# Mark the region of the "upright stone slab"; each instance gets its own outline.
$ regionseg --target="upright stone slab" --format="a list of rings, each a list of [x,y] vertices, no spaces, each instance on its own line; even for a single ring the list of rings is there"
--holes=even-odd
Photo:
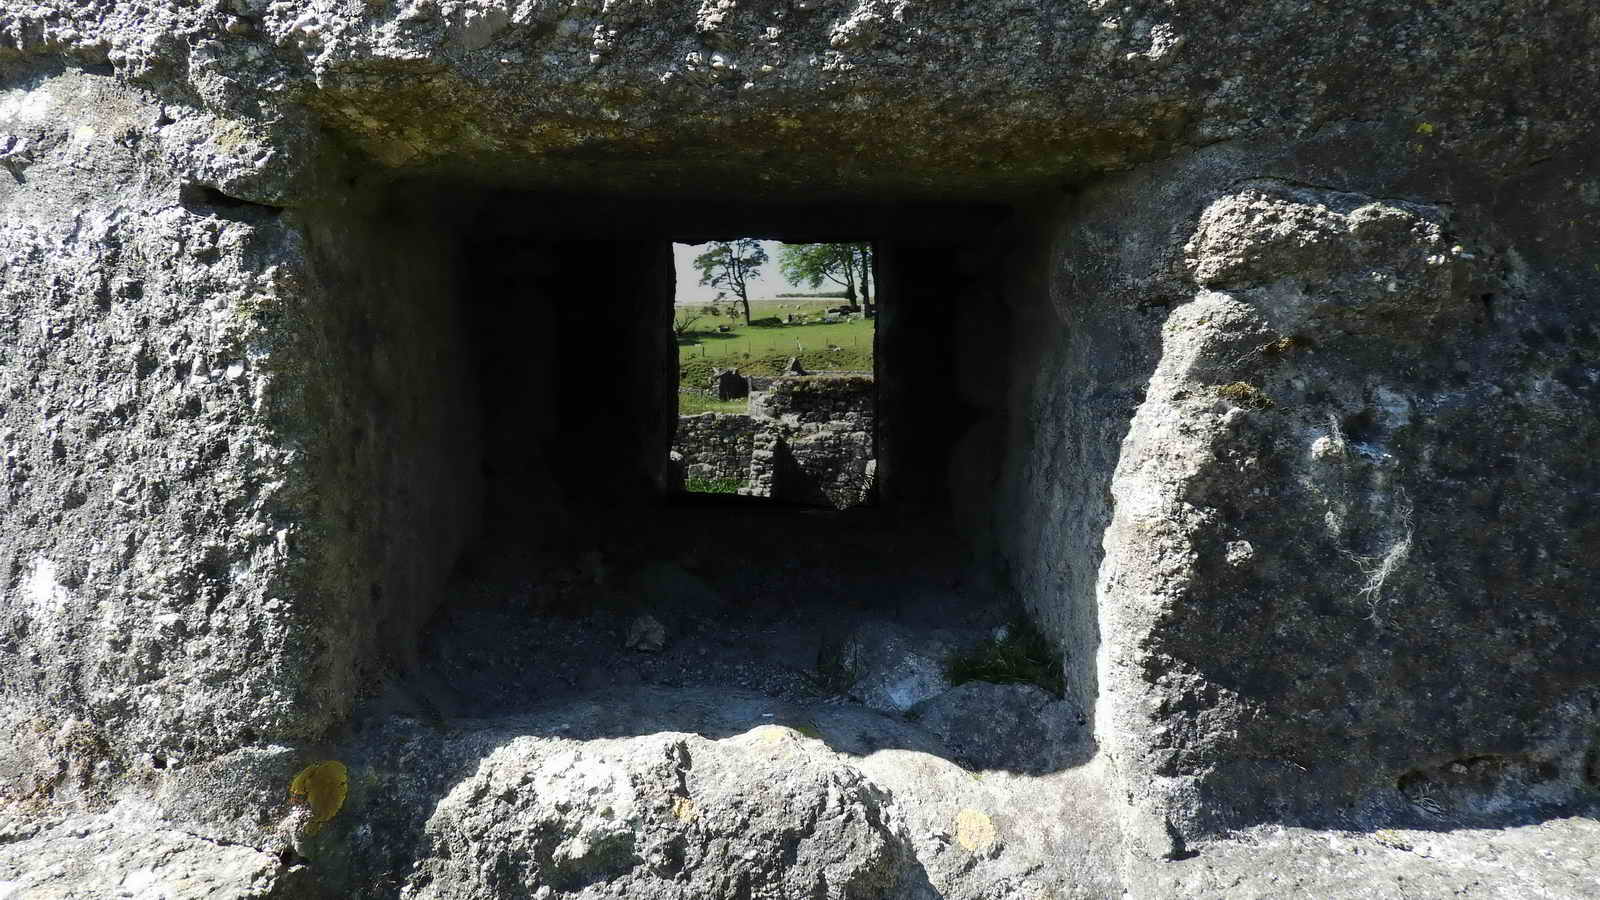
[[[183,154],[241,152],[245,134],[201,117],[166,123],[157,97],[105,76],[69,72],[35,77],[7,92],[5,127],[29,137],[28,164],[2,191],[5,313],[13,323],[0,371],[12,393],[2,412],[8,457],[0,559],[8,572],[0,621],[13,638],[0,649],[0,711],[14,745],[5,765],[23,787],[48,782],[60,764],[37,737],[79,719],[95,731],[91,744],[122,766],[167,765],[257,742],[313,739],[340,721],[380,652],[404,659],[436,586],[476,519],[475,408],[468,400],[449,265],[428,222],[390,221],[312,205],[294,211],[232,199],[189,179]],[[244,160],[207,157],[240,184],[258,176]],[[434,359],[425,371],[407,361]]]
[[[1018,375],[1030,396],[1008,482],[1019,514],[1005,527],[1025,597],[1067,648],[1069,682],[1096,711],[1096,735],[1124,781],[1130,837],[1147,853],[1173,853],[1194,838],[1258,822],[1487,821],[1508,804],[1550,808],[1589,795],[1600,724],[1597,684],[1572,664],[1600,643],[1600,631],[1581,600],[1600,573],[1579,519],[1550,509],[1586,509],[1598,498],[1592,463],[1566,451],[1597,438],[1595,382],[1583,376],[1591,342],[1576,245],[1543,247],[1535,210],[1577,209],[1555,184],[1527,192],[1514,206],[1439,205],[1405,197],[1404,172],[1378,169],[1331,190],[1314,164],[1222,147],[1187,162],[1106,183],[1063,214],[1050,261],[1058,325],[1029,322],[1044,338]],[[1381,158],[1381,151],[1349,131],[1300,148],[1295,156],[1341,160]],[[1196,198],[1176,219],[1172,197]],[[1108,361],[1106,348],[1133,348]]]
[[[717,371],[712,378],[712,390],[720,401],[727,401],[746,398],[750,393],[750,383],[748,378],[740,374],[737,369],[730,369]]]

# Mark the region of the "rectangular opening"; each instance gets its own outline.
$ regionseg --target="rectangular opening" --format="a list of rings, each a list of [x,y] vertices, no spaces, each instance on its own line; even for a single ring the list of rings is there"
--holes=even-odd
[[[682,697],[687,710],[715,706],[741,690],[768,703],[815,705],[851,697],[893,717],[951,690],[947,665],[957,653],[1026,651],[1014,598],[994,563],[991,509],[1003,451],[1010,335],[1002,210],[988,208],[768,207],[419,188],[379,217],[354,256],[356,225],[334,219],[320,236],[342,305],[327,346],[349,351],[325,381],[332,409],[366,424],[332,463],[361,469],[348,480],[382,487],[349,496],[347,520],[367,529],[347,541],[365,571],[382,570],[367,592],[388,654],[420,636],[413,670],[443,686],[428,699],[447,715],[494,716],[603,691],[622,702],[646,689]],[[772,419],[770,456],[789,453],[798,465],[818,436],[848,446],[849,476],[766,497],[685,493],[671,463],[690,363],[732,361],[741,378],[769,377],[735,415]],[[683,293],[676,261],[751,234],[767,241],[770,274],[780,275],[784,244],[811,249],[838,237],[857,243],[856,297],[781,297],[840,288],[826,279],[755,292],[747,325],[742,299]],[[1035,700],[1058,704],[1059,684],[1041,676]],[[814,415],[813,393],[833,398],[830,414]],[[898,689],[907,666],[924,688]],[[811,375],[782,375],[791,356]],[[404,270],[426,261],[435,278]],[[1048,676],[1061,662],[1047,658],[1037,668]],[[995,759],[994,765],[1033,767],[1037,763]]]
[[[872,242],[791,243],[742,237],[673,246],[677,274],[672,324],[678,355],[675,383],[679,412],[672,450],[673,487],[689,494],[736,495],[794,505],[841,509],[872,504],[876,463],[875,279]]]
[[[618,522],[681,505],[687,487],[714,486],[821,512],[870,506],[923,528],[947,527],[988,500],[1004,368],[1005,306],[999,299],[994,237],[1009,211],[984,207],[722,205],[660,198],[568,197],[514,192],[424,188],[414,191],[400,214],[437,238],[457,277],[456,308],[438,314],[456,320],[466,344],[446,348],[443,333],[417,333],[469,376],[440,408],[468,407],[478,421],[470,433],[436,436],[481,470],[484,502],[477,544],[512,541],[565,559],[590,547],[629,542]],[[764,486],[752,479],[744,457],[720,466],[673,449],[691,402],[728,404],[708,411],[784,422],[785,463],[805,469],[812,444],[846,445],[847,466],[827,478]],[[694,268],[695,257],[745,236],[759,237],[768,281],[750,294],[750,319],[726,280]],[[830,247],[847,251],[851,269],[823,267],[817,279],[784,276],[786,253],[816,254]],[[756,398],[712,397],[715,370],[732,369]],[[832,397],[843,415],[820,414],[805,402],[818,393]],[[809,375],[784,377],[791,358]]]

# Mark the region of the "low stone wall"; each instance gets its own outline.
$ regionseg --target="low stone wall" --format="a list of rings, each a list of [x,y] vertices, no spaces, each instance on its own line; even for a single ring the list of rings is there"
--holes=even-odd
[[[682,456],[685,478],[728,479],[744,482],[748,478],[754,437],[758,427],[750,415],[707,413],[680,417],[672,449]]]
[[[751,415],[762,426],[756,434],[750,467],[750,482],[744,493],[799,503],[846,508],[871,501],[875,468],[873,432],[876,387],[872,378],[864,376],[801,376],[776,379],[767,391],[751,395]]]
[[[808,375],[773,379],[766,389],[751,396],[750,414],[757,418],[789,419],[797,423],[836,423],[861,425],[870,433],[875,409],[876,386],[872,377],[864,375]]]
[[[870,375],[812,375],[762,379],[761,389],[750,393],[750,415],[709,413],[680,417],[673,445],[686,479],[736,480],[745,484],[739,493],[803,504],[844,508],[868,502],[872,498],[875,469],[874,409],[876,386]]]
[[[750,484],[742,493],[809,505],[830,506],[841,509],[871,502],[875,468],[871,431],[853,430],[854,425],[846,423],[809,423],[798,425],[768,419],[756,434],[750,467]]]

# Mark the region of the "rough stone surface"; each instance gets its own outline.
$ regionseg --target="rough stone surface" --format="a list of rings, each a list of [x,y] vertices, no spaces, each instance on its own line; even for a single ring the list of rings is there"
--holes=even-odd
[[[665,626],[653,616],[646,614],[636,618],[630,623],[624,645],[628,649],[644,652],[658,652],[665,646],[667,639]]]
[[[940,737],[965,765],[980,769],[1000,769],[1038,774],[1056,772],[1082,761],[1092,754],[1089,742],[1089,724],[1084,714],[1069,703],[1033,685],[967,682],[913,705],[905,712],[922,726]]]
[[[325,2],[50,0],[0,8],[0,803],[41,816],[155,799],[186,834],[244,840],[272,860],[282,769],[365,746],[345,729],[356,701],[412,685],[409,706],[447,728],[415,649],[447,577],[481,533],[564,559],[619,542],[617,523],[671,480],[671,241],[747,234],[876,241],[880,297],[876,491],[912,532],[951,515],[969,539],[957,554],[1018,597],[1065,654],[1070,701],[1092,717],[1097,757],[1060,774],[1085,802],[1023,789],[1006,805],[932,782],[973,802],[937,812],[910,777],[844,728],[829,735],[903,810],[926,881],[906,896],[1155,896],[1245,891],[1393,896],[1395,872],[1456,891],[1447,866],[1394,846],[1449,826],[1439,859],[1515,845],[1515,870],[1464,861],[1486,894],[1588,894],[1590,874],[1543,858],[1593,859],[1592,813],[1600,738],[1596,618],[1600,335],[1593,324],[1600,194],[1594,163],[1600,10],[1586,0],[1215,3],[878,0]],[[385,843],[336,826],[314,847],[320,879],[369,849],[385,861],[360,889],[393,895],[422,854],[413,800]],[[71,867],[44,891],[98,893],[111,876]],[[130,874],[150,831],[106,837]],[[1382,849],[1336,856],[1344,834],[1381,835]],[[1087,838],[1061,822],[1074,816],[1115,837]]]
[[[99,900],[103,898],[127,898],[131,900],[284,900],[317,895],[306,865],[287,866],[277,855],[244,846],[228,845],[169,827],[155,826],[110,815],[80,815],[39,826],[19,826],[0,817],[0,898],[7,900]]]
[[[384,720],[338,754],[352,766],[351,793],[346,809],[306,849],[334,897],[392,897],[408,882],[412,892],[538,896],[539,883],[576,854],[593,864],[602,862],[579,837],[593,851],[631,843],[633,850],[588,873],[593,882],[570,890],[644,897],[718,896],[744,882],[753,896],[807,896],[797,885],[828,896],[866,880],[871,897],[968,900],[1056,895],[1087,898],[1117,895],[1117,833],[1106,818],[1102,777],[1094,764],[1043,776],[972,772],[954,763],[938,739],[903,717],[880,714],[855,703],[803,704],[727,688],[633,685],[547,698],[526,715],[485,720],[456,719],[440,729],[410,718]],[[505,865],[475,865],[510,847],[551,852]],[[897,881],[885,884],[869,873],[893,869]],[[882,817],[878,826],[861,817],[875,808]],[[827,887],[811,880],[818,871],[829,871]],[[691,870],[674,860],[703,860]]]
[[[1011,521],[1005,540],[1034,609],[1067,646],[1069,684],[1094,706],[1097,737],[1119,766],[1133,799],[1128,827],[1160,855],[1205,832],[1266,819],[1356,825],[1440,814],[1463,821],[1574,802],[1594,790],[1583,773],[1600,725],[1592,682],[1571,665],[1600,643],[1593,621],[1575,603],[1595,577],[1586,526],[1531,499],[1556,496],[1587,509],[1596,488],[1589,462],[1560,449],[1593,440],[1594,364],[1577,285],[1588,278],[1553,248],[1511,250],[1509,242],[1530,234],[1521,211],[1431,203],[1373,176],[1366,191],[1310,186],[1316,165],[1224,149],[1110,185],[1085,196],[1051,250],[1057,310],[1077,323],[1063,345],[1041,349],[1022,378],[1037,405],[1012,439],[1022,452],[1008,477],[1022,507],[1041,514]],[[1336,161],[1363,145],[1347,141],[1298,151]],[[1168,196],[1199,194],[1190,219],[1173,222]],[[1521,202],[1558,209],[1571,201],[1552,187]],[[1506,520],[1545,538],[1538,552],[1503,530]],[[1298,179],[1260,175],[1298,165],[1310,170]],[[1049,603],[1051,584],[1069,588],[1069,603]],[[1111,363],[1092,344],[1130,348]]]
[[[471,439],[471,427],[449,402],[451,370],[436,368],[434,387],[418,393],[411,373],[383,363],[408,357],[451,325],[426,249],[416,245],[408,263],[352,272],[342,268],[376,245],[349,244],[336,261],[323,254],[338,222],[287,224],[273,209],[223,204],[187,191],[145,135],[159,114],[153,96],[112,79],[69,71],[12,86],[6,93],[4,126],[47,136],[25,174],[0,186],[4,316],[12,323],[0,377],[7,386],[4,534],[3,681],[9,732],[52,732],[69,716],[91,722],[114,757],[167,760],[268,735],[308,737],[335,723],[357,689],[355,664],[384,635],[390,643],[419,624],[407,604],[459,545],[458,525],[472,507],[472,492],[446,477],[439,493],[410,492],[386,507],[362,501],[341,484],[391,491],[449,451],[413,428],[420,412]],[[417,298],[381,336],[343,353],[375,295],[406,296]],[[365,446],[409,444],[415,452],[396,458],[341,446],[359,426]],[[374,417],[372,405],[387,392],[413,417]],[[392,251],[418,236],[398,225],[380,241]],[[341,303],[302,305],[309,291],[339,295]],[[334,522],[349,544],[336,548],[323,538]],[[385,591],[395,607],[373,610],[373,596]],[[426,547],[414,516],[431,519]]]
[[[425,828],[433,855],[412,878],[404,894],[421,898],[492,898],[538,896],[615,896],[619,889],[631,896],[726,898],[763,895],[869,899],[892,895],[907,873],[906,836],[887,797],[860,774],[790,730],[774,724],[718,743],[687,735],[662,735],[623,741],[513,740],[485,759],[475,774],[442,799]]]
[[[791,376],[774,379],[767,389],[751,396],[751,418],[760,425],[752,445],[749,484],[741,493],[803,504],[831,506],[840,509],[872,502],[876,436],[876,384],[868,376]]]
[[[956,645],[936,637],[914,632],[908,628],[882,622],[870,622],[824,643],[819,655],[818,669],[831,682],[870,708],[885,712],[903,713],[924,700],[947,691],[951,686],[944,673],[945,659]]]
[[[748,478],[756,424],[748,415],[722,414],[711,412],[692,416],[680,416],[673,440],[673,449],[683,456],[688,477],[734,481],[743,484]]]
[[[875,445],[875,385],[870,377],[783,377],[767,380],[759,392],[752,394],[749,415],[707,413],[679,417],[673,450],[684,458],[688,477],[740,482],[742,495],[773,498],[785,502],[842,509],[872,501]]]
[[[156,6],[100,0],[8,7],[3,25],[9,65],[59,58],[169,90],[206,120],[176,125],[191,138],[182,159],[229,193],[277,203],[318,184],[309,167],[318,119],[385,168],[467,172],[498,164],[504,176],[548,185],[635,188],[698,185],[710,174],[726,184],[830,190],[943,187],[969,193],[1077,179],[1197,144],[1233,139],[1296,139],[1332,122],[1379,118],[1395,123],[1395,139],[1515,168],[1583,135],[1597,73],[1579,61],[1596,25],[1585,3],[1474,3],[1377,11],[1362,2],[1175,7],[1160,3],[1055,5],[1033,0],[1011,6],[890,0],[722,5],[474,0],[456,4]],[[637,160],[641,151],[679,158],[679,165],[607,166]],[[840,168],[822,147],[851,147],[854,164]],[[775,151],[792,160],[779,172],[766,162]]]
[[[1130,874],[1136,896],[1201,898],[1334,896],[1375,900],[1398,900],[1409,897],[1479,896],[1493,899],[1586,897],[1600,888],[1600,867],[1591,851],[1600,835],[1600,827],[1592,816],[1573,816],[1499,829],[1380,829],[1363,832],[1332,832],[1276,827],[1250,829],[1229,841],[1206,846],[1205,851],[1185,860],[1137,864]]]

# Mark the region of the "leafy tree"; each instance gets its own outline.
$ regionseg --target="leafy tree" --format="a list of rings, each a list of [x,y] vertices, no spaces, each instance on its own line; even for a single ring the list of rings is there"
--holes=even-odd
[[[674,337],[681,338],[688,334],[696,323],[701,319],[701,316],[689,312],[685,312],[676,316],[674,320],[673,327]]]
[[[857,286],[860,286],[862,298],[868,310],[872,309],[869,283],[872,258],[871,245],[866,243],[821,243],[817,244],[785,244],[779,252],[780,269],[789,281],[796,284],[805,284],[814,290],[826,280],[845,288],[847,301],[850,306],[857,306]]]
[[[742,303],[745,322],[748,326],[751,321],[748,293],[748,280],[759,276],[759,267],[767,263],[769,258],[759,241],[751,238],[740,238],[733,241],[709,242],[707,250],[696,257],[693,264],[700,273],[699,285],[727,289]]]
[[[818,288],[825,280],[846,288],[846,296],[850,305],[855,305],[855,286],[853,257],[846,244],[828,243],[811,244],[786,244],[779,250],[779,267],[786,279],[795,284],[804,284],[813,289]]]

